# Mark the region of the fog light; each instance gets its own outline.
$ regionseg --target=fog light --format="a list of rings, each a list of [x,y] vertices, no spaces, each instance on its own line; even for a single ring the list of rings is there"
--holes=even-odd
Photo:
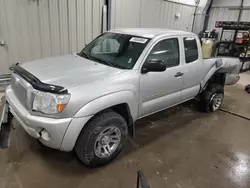
[[[49,133],[44,129],[44,131],[43,129],[40,133],[42,139],[46,141],[50,141],[51,139],[51,137]]]

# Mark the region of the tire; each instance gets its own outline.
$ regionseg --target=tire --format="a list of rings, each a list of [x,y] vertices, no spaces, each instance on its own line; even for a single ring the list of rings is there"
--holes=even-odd
[[[247,85],[245,88],[245,89],[249,94],[250,92],[250,85]]]
[[[208,113],[218,111],[223,102],[224,96],[224,88],[222,85],[216,84],[211,84],[207,89],[202,92],[200,99],[200,105],[201,111]]]
[[[126,122],[122,116],[111,110],[96,115],[84,128],[81,132],[77,140],[75,147],[75,151],[78,158],[81,162],[90,167],[96,167],[105,165],[109,163],[120,153],[124,146],[127,140],[128,132],[128,127]],[[107,150],[106,145],[100,149],[95,148],[101,148],[96,146],[105,145],[112,136],[116,138],[116,144],[111,142],[107,145],[113,145]],[[118,135],[113,134],[109,136],[105,136],[112,132],[113,130]],[[120,140],[118,144],[118,136]],[[102,155],[108,155],[106,156],[100,156]],[[110,152],[105,152],[105,151],[109,151]]]

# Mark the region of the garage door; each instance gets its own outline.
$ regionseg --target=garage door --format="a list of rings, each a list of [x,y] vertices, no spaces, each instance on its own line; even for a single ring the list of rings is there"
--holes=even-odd
[[[101,33],[102,19],[102,8],[104,0],[0,0],[0,41],[4,41],[4,45],[0,47],[0,74],[7,73],[10,65],[17,62],[24,62],[40,58],[76,52],[82,49],[88,42]]]

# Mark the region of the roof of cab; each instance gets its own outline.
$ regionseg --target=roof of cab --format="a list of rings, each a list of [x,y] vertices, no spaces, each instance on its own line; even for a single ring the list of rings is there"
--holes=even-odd
[[[119,29],[114,29],[109,31],[109,32],[120,33],[125,34],[138,36],[148,38],[154,38],[155,36],[162,35],[166,36],[179,35],[190,35],[195,36],[195,34],[190,32],[183,31],[177,30],[164,29],[152,28],[121,28]]]

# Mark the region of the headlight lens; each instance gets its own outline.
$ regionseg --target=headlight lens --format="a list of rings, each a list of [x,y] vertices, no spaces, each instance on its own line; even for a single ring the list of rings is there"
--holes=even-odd
[[[61,95],[49,93],[38,91],[34,99],[33,104],[33,109],[34,111],[38,111],[47,114],[55,114],[63,111],[65,108],[70,99],[70,95],[68,94]]]

